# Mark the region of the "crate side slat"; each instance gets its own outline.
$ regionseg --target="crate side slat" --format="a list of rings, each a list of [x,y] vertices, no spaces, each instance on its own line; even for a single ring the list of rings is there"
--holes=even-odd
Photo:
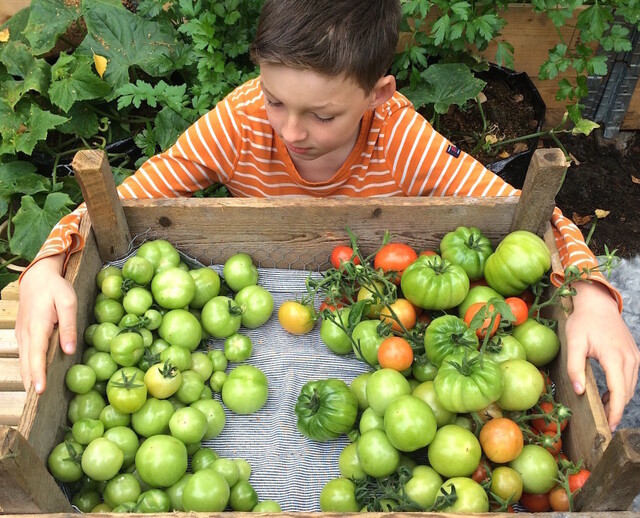
[[[566,322],[572,308],[571,300],[563,300],[562,305],[552,306],[549,317],[558,320],[558,333],[561,344],[559,355],[550,366],[550,375],[556,385],[556,399],[572,410],[572,417],[569,424],[563,434],[563,447],[570,459],[576,460],[581,459],[587,468],[594,469],[602,457],[603,453],[612,438],[598,391],[595,379],[589,363],[586,364],[586,387],[583,395],[575,394],[566,370],[568,352],[566,336]],[[550,228],[545,232],[545,240],[552,251],[552,269],[557,270],[562,270],[553,234]]]
[[[79,231],[86,241],[82,253],[75,254],[70,258],[65,276],[72,284],[77,295],[77,334],[78,346],[74,355],[69,356],[63,353],[59,345],[59,339],[57,331],[51,336],[47,357],[47,387],[44,393],[39,397],[32,388],[28,393],[24,411],[18,429],[33,447],[41,459],[46,459],[52,448],[62,437],[66,423],[67,410],[71,395],[66,388],[64,379],[66,372],[71,365],[80,361],[83,348],[82,335],[93,316],[92,310],[96,293],[95,275],[102,265],[93,236],[90,232],[90,218],[84,218]]]
[[[0,504],[2,513],[24,513],[66,511],[71,511],[71,505],[59,488],[53,477],[49,474],[44,463],[40,461],[36,453],[18,431],[6,426],[0,426]]]
[[[10,392],[0,392],[0,425],[16,426],[19,422],[20,418],[22,414],[26,399],[26,392],[12,391]]]
[[[381,246],[385,230],[389,231],[394,241],[402,241],[419,250],[427,248],[435,249],[444,235],[458,226],[473,224],[484,230],[489,238],[496,243],[507,234],[518,199],[514,197],[482,199],[482,204],[471,198],[412,198],[370,199],[365,202],[349,199],[259,199],[137,200],[133,202],[124,201],[125,212],[132,236],[145,235],[150,239],[162,237],[170,241],[183,251],[205,263],[222,262],[238,251],[249,253],[260,266],[291,268],[326,267],[331,250],[338,244],[348,244],[347,226],[354,233],[363,252],[369,255]]]
[[[14,329],[17,315],[18,305],[18,300],[0,300],[0,329]]]
[[[19,294],[19,285],[18,280],[11,282],[4,287],[0,292],[0,299],[5,300],[18,300]]]

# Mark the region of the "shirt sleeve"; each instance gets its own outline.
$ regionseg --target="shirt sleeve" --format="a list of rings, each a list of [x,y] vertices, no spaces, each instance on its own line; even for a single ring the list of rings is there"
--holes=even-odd
[[[473,197],[496,196],[519,196],[520,192],[466,153],[453,145],[414,110],[409,106],[391,115],[387,132],[389,136],[386,142],[387,161],[398,183],[408,196],[468,196]],[[597,269],[598,262],[586,243],[578,227],[556,207],[551,218],[552,227],[563,270],[551,272],[551,281],[556,286],[560,286],[564,280],[564,269],[571,265],[590,270],[589,279],[601,283],[607,287],[617,302],[619,311],[622,311],[622,296]]]
[[[153,198],[167,198],[186,197],[217,182],[226,183],[235,166],[238,136],[231,106],[226,98],[218,104],[216,108],[204,115],[182,134],[174,145],[166,151],[150,158],[131,176],[124,181],[117,189],[120,199]],[[81,221],[87,211],[85,203],[60,220],[53,229],[30,266],[45,257],[65,253],[65,270],[69,255],[83,249],[84,243],[79,231]]]

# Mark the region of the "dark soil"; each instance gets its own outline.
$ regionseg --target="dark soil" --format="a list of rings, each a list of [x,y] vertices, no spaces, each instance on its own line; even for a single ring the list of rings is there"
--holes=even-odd
[[[615,249],[620,257],[628,258],[640,255],[640,135],[635,133],[622,133],[616,139],[604,139],[598,129],[589,136],[563,134],[560,139],[572,160],[562,187],[556,198],[557,205],[582,231],[592,251],[597,255],[604,255],[606,246],[610,252]],[[501,141],[532,133],[538,124],[530,93],[499,82],[489,81],[484,91],[486,99],[482,107],[492,133]],[[471,135],[482,133],[482,120],[478,111],[473,105],[468,109],[452,108],[440,121],[440,131],[462,149],[473,154],[480,161],[493,169],[490,164],[508,156],[524,152],[527,146],[523,143],[499,148],[499,154],[493,153],[488,155],[477,149]],[[557,147],[556,143],[549,138],[537,142],[537,146]],[[518,187],[507,174],[499,173]]]
[[[565,215],[573,220],[587,237],[595,226],[588,242],[591,249],[597,256],[605,253],[605,245],[610,250],[617,249],[617,255],[626,258],[634,257],[640,254],[640,136],[637,132],[629,134],[622,133],[617,139],[604,140],[597,131],[586,137],[566,137],[561,139],[567,150],[575,159],[568,170],[562,187],[556,198],[557,205]],[[604,211],[599,213],[601,217],[596,217],[596,211]]]

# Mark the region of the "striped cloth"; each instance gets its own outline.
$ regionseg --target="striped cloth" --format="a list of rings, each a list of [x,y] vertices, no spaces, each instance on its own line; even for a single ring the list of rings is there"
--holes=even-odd
[[[117,189],[122,199],[145,198],[171,198],[187,196],[216,182],[224,183],[234,197],[316,197],[461,196],[465,197],[518,196],[519,192],[470,156],[452,145],[415,111],[408,99],[398,92],[388,101],[374,110],[365,113],[355,146],[340,169],[326,181],[314,182],[306,180],[298,173],[283,142],[274,132],[267,118],[259,77],[238,88],[189,128],[169,150],[150,159]],[[578,228],[556,208],[552,218],[556,242],[563,266],[595,267],[597,263]],[[77,210],[65,217],[55,226],[35,260],[63,252],[72,253],[81,249],[83,244],[78,232],[80,221],[87,208],[82,204]],[[592,277],[608,286],[622,310],[622,298],[599,273]],[[553,273],[552,280],[556,285],[562,282],[563,272]]]

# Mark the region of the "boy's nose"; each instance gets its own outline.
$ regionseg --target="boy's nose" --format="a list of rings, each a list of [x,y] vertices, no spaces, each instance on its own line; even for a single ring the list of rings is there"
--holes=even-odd
[[[303,141],[306,137],[306,131],[299,117],[288,117],[285,122],[282,129],[282,136],[285,141],[293,143]]]

